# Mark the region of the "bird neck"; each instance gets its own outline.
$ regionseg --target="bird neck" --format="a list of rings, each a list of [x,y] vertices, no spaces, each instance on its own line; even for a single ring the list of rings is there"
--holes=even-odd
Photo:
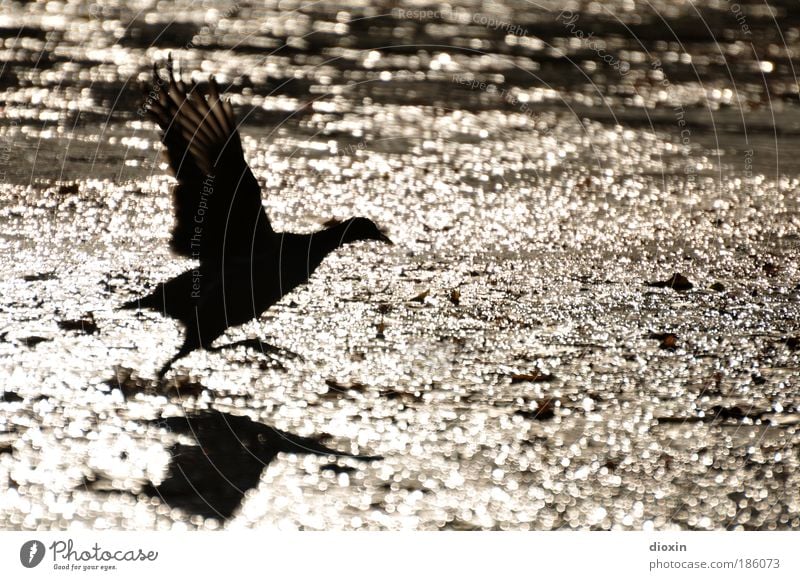
[[[348,234],[348,229],[350,225],[349,221],[344,221],[328,227],[314,234],[312,240],[312,247],[317,246],[323,252],[323,256],[348,243],[354,241]]]
[[[342,223],[324,229],[309,235],[287,234],[284,238],[283,252],[295,253],[298,257],[303,256],[312,270],[319,266],[326,256],[333,251],[350,241],[346,239],[346,224]]]

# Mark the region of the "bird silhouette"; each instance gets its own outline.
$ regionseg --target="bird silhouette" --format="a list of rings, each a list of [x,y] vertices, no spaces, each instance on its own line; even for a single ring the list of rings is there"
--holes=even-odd
[[[214,76],[210,76],[205,94],[192,82],[187,87],[168,60],[166,79],[160,75],[157,64],[153,68],[153,88],[143,107],[160,128],[170,168],[177,181],[172,191],[175,220],[170,242],[173,253],[200,261],[198,266],[158,285],[152,293],[124,304],[127,309],[152,309],[181,322],[185,328],[184,342],[178,351],[157,373],[160,380],[176,361],[199,348],[208,349],[213,341],[229,328],[256,318],[297,286],[304,284],[329,253],[345,244],[361,240],[391,241],[369,218],[357,217],[339,222],[328,222],[322,231],[304,235],[274,231],[262,205],[260,186],[246,162],[231,103],[222,99]]]
[[[326,447],[321,437],[301,437],[252,420],[248,417],[231,415],[217,411],[207,411],[192,415],[163,418],[150,423],[173,433],[190,436],[197,444],[175,443],[170,450],[171,459],[167,476],[159,485],[145,484],[143,492],[171,506],[189,512],[220,519],[228,519],[240,505],[247,491],[258,484],[263,471],[280,453],[309,454],[325,457],[336,457],[367,462],[381,460],[382,456],[354,455]],[[354,467],[329,463],[321,468],[335,473],[355,471]]]

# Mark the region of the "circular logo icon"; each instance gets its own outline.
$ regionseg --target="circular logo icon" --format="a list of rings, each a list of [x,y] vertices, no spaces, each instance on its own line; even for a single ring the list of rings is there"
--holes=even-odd
[[[27,568],[33,568],[40,564],[45,555],[45,547],[43,543],[36,540],[32,540],[24,543],[20,550],[20,560],[23,566]]]

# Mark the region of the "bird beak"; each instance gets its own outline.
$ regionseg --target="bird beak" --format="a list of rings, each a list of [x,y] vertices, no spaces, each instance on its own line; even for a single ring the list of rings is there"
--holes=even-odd
[[[380,234],[379,241],[383,242],[390,245],[394,245],[390,238],[381,232]]]

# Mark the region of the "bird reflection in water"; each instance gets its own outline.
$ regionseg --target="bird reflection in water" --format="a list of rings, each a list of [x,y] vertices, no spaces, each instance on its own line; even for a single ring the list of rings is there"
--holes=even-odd
[[[156,423],[175,433],[188,435],[196,440],[197,445],[175,444],[171,449],[172,458],[168,477],[159,485],[148,485],[143,490],[146,494],[159,497],[171,507],[193,514],[224,520],[229,519],[241,503],[246,492],[257,485],[263,470],[280,452],[345,457],[366,461],[381,460],[381,456],[360,456],[336,451],[325,446],[316,438],[300,437],[251,420],[246,417],[211,411],[194,416],[165,418]],[[334,463],[329,467],[338,471],[343,468]]]

